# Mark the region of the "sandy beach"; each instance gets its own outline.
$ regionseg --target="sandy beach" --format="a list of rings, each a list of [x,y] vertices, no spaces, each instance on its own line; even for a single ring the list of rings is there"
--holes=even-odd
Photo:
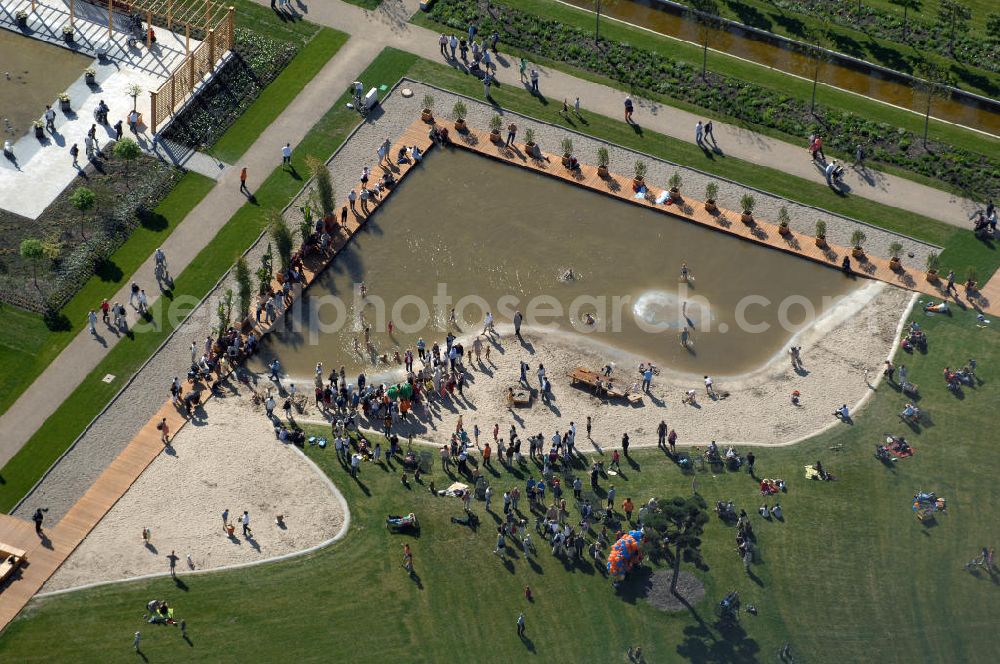
[[[207,569],[271,558],[314,546],[337,535],[345,519],[340,501],[319,471],[294,448],[278,443],[266,418],[255,415],[247,397],[229,395],[207,401],[204,420],[186,426],[175,436],[171,451],[160,455],[42,588],[43,593],[82,585],[168,571],[167,557],[173,549],[179,558],[177,569],[180,573],[190,569],[187,559],[189,553],[196,569]],[[236,521],[245,509],[250,514],[253,539],[244,537]],[[221,512],[228,508],[237,531],[232,539],[223,531]],[[142,528],[150,528],[152,537],[149,547],[142,542]],[[286,526],[283,530],[275,524],[275,516],[282,513]]]
[[[834,422],[831,412],[842,404],[857,405],[872,389],[866,384],[865,369],[869,370],[874,381],[893,345],[900,318],[914,294],[879,282],[869,282],[859,291],[856,299],[797,335],[786,346],[802,346],[803,369],[793,369],[786,350],[778,354],[765,366],[744,376],[716,379],[715,390],[729,393],[725,398],[709,399],[701,376],[659,374],[640,405],[628,405],[625,401],[597,398],[587,388],[571,386],[567,374],[578,366],[599,370],[609,362],[615,362],[615,374],[638,382],[637,367],[644,359],[584,341],[578,336],[522,329],[525,344],[518,342],[511,329],[499,329],[501,336],[494,338],[490,362],[474,363],[463,395],[447,400],[433,399],[427,409],[418,406],[415,418],[394,428],[399,435],[435,443],[447,443],[461,416],[468,432],[476,425],[489,439],[495,422],[505,440],[513,424],[521,437],[566,430],[574,421],[582,437],[587,416],[593,421],[591,446],[597,449],[618,445],[626,431],[633,446],[656,445],[656,428],[661,419],[678,433],[680,445],[703,445],[712,440],[733,444],[782,445],[811,435]],[[529,383],[537,389],[537,366],[544,363],[554,393],[549,405],[535,397],[530,407],[506,409],[506,387],[518,385],[520,360],[530,364]],[[328,417],[310,404],[299,420],[326,421]],[[680,401],[689,388],[697,392],[697,406],[685,405]],[[790,403],[793,389],[801,393],[800,406]],[[381,429],[381,423],[371,422],[371,428]]]

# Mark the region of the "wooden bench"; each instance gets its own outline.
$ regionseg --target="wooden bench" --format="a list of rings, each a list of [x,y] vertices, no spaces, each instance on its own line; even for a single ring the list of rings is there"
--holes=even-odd
[[[621,398],[626,396],[625,390],[621,389],[616,379],[609,377],[597,372],[582,367],[578,367],[572,371],[567,375],[571,380],[571,384],[582,383],[592,388],[596,391],[603,391],[610,397]]]
[[[23,562],[26,554],[24,550],[0,542],[0,583],[3,583],[8,577],[12,575]]]

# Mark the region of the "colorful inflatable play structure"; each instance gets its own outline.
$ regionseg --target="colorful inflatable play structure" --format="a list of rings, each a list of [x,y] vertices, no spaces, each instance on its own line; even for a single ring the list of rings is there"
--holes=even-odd
[[[632,530],[622,535],[612,546],[608,556],[607,569],[612,582],[616,585],[623,581],[631,570],[641,563],[643,557],[640,548],[642,533],[638,530]]]

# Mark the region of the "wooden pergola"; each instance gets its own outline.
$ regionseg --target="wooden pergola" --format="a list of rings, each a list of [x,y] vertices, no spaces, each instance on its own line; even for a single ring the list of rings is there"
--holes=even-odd
[[[184,28],[186,53],[190,53],[190,35],[192,28],[196,30],[201,29],[206,33],[221,22],[229,10],[224,2],[207,0],[80,0],[96,6],[108,6],[108,32],[109,38],[114,36],[113,16],[115,11],[131,15],[138,13],[144,17],[147,24],[152,26],[154,19],[162,19],[168,30],[173,30],[175,25]],[[69,0],[70,25],[74,25],[76,0]],[[151,46],[151,40],[147,31],[146,40],[147,47]],[[36,1],[32,0],[32,10]]]

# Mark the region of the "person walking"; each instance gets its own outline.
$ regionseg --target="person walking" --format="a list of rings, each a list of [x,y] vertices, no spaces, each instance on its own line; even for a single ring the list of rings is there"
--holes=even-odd
[[[626,96],[624,103],[625,113],[625,120],[627,124],[632,124],[632,116],[634,109],[633,101],[630,96]]]
[[[715,399],[715,393],[713,385],[713,380],[710,376],[706,375],[704,377],[704,381],[707,397]]]
[[[240,174],[240,192],[250,193],[246,183],[247,179],[248,172],[247,167],[242,167]]]
[[[37,535],[42,536],[43,532],[43,528],[42,527],[44,519],[44,512],[47,510],[42,508],[37,508],[32,517],[34,523],[35,531]]]
[[[165,417],[161,419],[161,422],[157,425],[157,429],[161,432],[161,441],[164,445],[169,444],[169,426],[167,422]]]
[[[623,455],[628,457],[628,450],[630,442],[629,437],[627,432],[623,434],[622,441]]]
[[[171,577],[176,577],[176,565],[179,558],[176,554],[175,550],[171,550],[170,554],[166,556],[168,560],[169,570]]]
[[[485,508],[487,512],[491,512],[492,490],[491,486],[487,486],[484,494]],[[484,465],[487,465],[489,457],[484,449]],[[489,449],[489,445],[487,442],[487,449]]]
[[[79,150],[78,146],[75,142],[71,147],[69,152],[72,157],[72,165],[77,168],[79,168],[78,159],[79,154]]]
[[[864,151],[863,146],[859,144],[855,147],[854,157],[855,157],[853,166],[857,169],[864,169],[864,161],[865,155]]]
[[[667,437],[667,442],[670,448],[671,455],[676,453],[676,447],[677,435],[675,430],[671,429]]]
[[[441,54],[447,58],[448,54],[447,50],[448,40],[447,36],[442,32],[439,37],[439,50]]]
[[[56,116],[55,112],[50,105],[46,105],[46,109],[44,113],[45,125],[50,132],[54,134],[55,132],[55,127],[54,123]]]
[[[642,386],[642,390],[648,393],[650,391],[652,378],[653,378],[653,372],[652,365],[644,370],[643,375]]]
[[[484,76],[483,80],[484,92],[485,98],[490,99],[491,97],[490,87],[492,83],[493,77],[491,73],[487,70]]]
[[[289,142],[281,149],[282,157],[282,166],[291,165],[292,150]]]
[[[228,533],[227,528],[229,521],[229,515],[230,513],[227,507],[222,513],[223,531]]]
[[[946,292],[955,291],[957,294],[957,289],[955,286],[955,275],[954,270],[950,270],[947,276],[947,281]]]
[[[526,74],[527,62],[525,58],[521,57],[519,61],[519,67],[520,81],[523,82],[525,81],[527,77]]]
[[[456,50],[459,44],[458,39],[453,33],[450,38],[449,43],[450,51],[452,60],[456,59]]]
[[[522,640],[525,636],[525,616],[522,611],[517,618],[516,624],[517,626],[517,634]],[[138,635],[138,631],[136,634]]]
[[[134,649],[137,653],[141,652],[140,648],[141,640],[141,632],[137,631],[134,634],[133,645]]]
[[[250,518],[248,513],[249,512],[245,510],[242,515],[240,521],[241,521],[242,531],[244,537],[249,537],[251,532],[250,527]]]
[[[703,134],[703,124],[700,119],[696,124],[695,129],[695,141],[698,146],[702,146],[704,137]]]
[[[531,90],[533,94],[540,94],[539,87],[539,72],[533,67],[530,71]]]
[[[705,138],[706,140],[711,139],[714,146],[716,143],[713,132],[713,124],[711,120],[710,120],[705,123],[704,130]]]
[[[519,310],[517,310],[513,318],[513,322],[514,326],[515,334],[518,339],[523,342],[523,338],[520,331],[523,320],[523,316]]]
[[[756,458],[752,451],[748,453],[746,458],[747,464],[747,469],[748,473],[751,477],[755,477],[754,471],[754,467]]]
[[[95,310],[91,309],[88,314],[88,325],[90,333],[94,336],[98,335],[97,334],[96,329],[97,316]]]
[[[348,195],[348,200],[350,209],[352,213],[357,214],[356,206],[357,196],[356,191],[352,189]]]
[[[512,123],[507,126],[507,133],[506,146],[510,146],[513,145],[516,136],[517,130],[517,126]],[[515,329],[519,329],[519,321],[515,325]]]
[[[666,448],[667,426],[665,420],[661,420],[657,427],[658,445],[659,448]]]

